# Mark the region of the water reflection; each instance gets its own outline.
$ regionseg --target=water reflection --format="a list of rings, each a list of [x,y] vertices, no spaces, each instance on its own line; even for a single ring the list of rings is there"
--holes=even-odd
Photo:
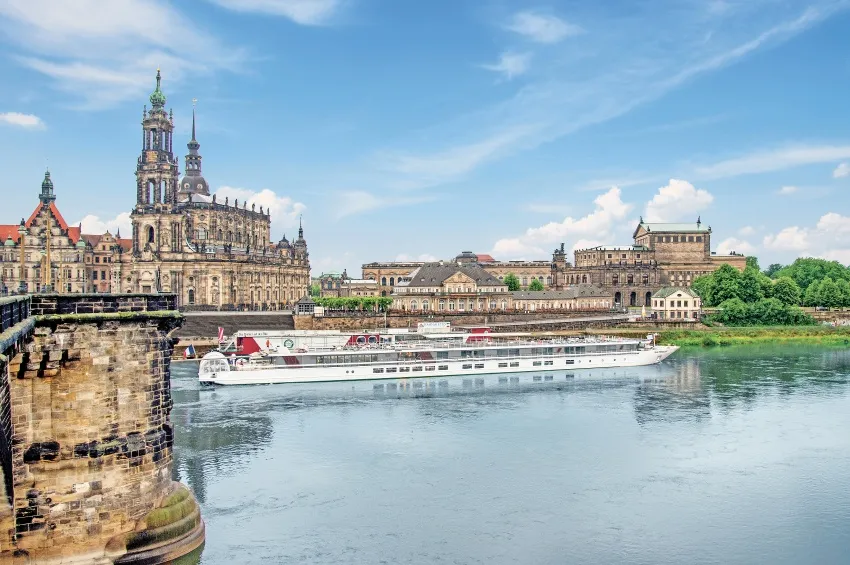
[[[192,364],[174,365],[175,473],[198,494],[209,530],[202,563],[310,562],[315,563],[536,562],[768,563],[840,563],[850,539],[846,524],[850,518],[850,397],[847,385],[850,363],[849,350],[785,346],[684,351],[653,367],[481,377],[199,389]]]

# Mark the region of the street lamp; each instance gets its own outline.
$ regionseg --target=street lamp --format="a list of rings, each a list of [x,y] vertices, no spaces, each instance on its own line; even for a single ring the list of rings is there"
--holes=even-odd
[[[18,228],[18,233],[20,236],[20,267],[19,290],[19,294],[26,294],[27,290],[27,284],[25,278],[25,237],[27,234],[26,226],[23,217]]]

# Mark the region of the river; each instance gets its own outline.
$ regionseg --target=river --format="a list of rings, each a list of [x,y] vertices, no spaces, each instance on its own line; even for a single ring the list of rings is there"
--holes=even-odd
[[[522,375],[520,382],[447,378],[442,382],[339,383],[198,389],[195,363],[172,365],[175,439],[175,477],[191,487],[201,503],[208,539],[199,560],[203,565],[240,563],[537,564],[633,563],[638,564],[845,564],[850,562],[850,349],[784,345],[682,350],[658,366],[614,370],[574,371]]]

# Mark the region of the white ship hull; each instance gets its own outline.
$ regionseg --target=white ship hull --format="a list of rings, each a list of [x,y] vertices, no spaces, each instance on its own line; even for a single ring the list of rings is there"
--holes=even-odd
[[[661,362],[678,349],[678,346],[656,346],[635,351],[606,354],[594,354],[567,356],[562,355],[512,358],[454,359],[423,362],[326,366],[251,367],[199,375],[200,383],[214,385],[244,385],[354,381],[476,375],[563,371],[652,365]]]

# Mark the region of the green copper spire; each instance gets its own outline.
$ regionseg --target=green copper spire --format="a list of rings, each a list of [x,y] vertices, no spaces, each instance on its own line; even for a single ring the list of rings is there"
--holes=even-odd
[[[54,190],[54,186],[50,176],[49,170],[45,172],[44,179],[41,186],[41,193],[39,197],[44,204],[48,204],[55,200]]]
[[[150,101],[154,109],[159,109],[163,107],[166,103],[166,98],[161,89],[161,76],[160,71],[161,70],[157,69],[156,82],[156,87],[154,91],[150,96]]]

